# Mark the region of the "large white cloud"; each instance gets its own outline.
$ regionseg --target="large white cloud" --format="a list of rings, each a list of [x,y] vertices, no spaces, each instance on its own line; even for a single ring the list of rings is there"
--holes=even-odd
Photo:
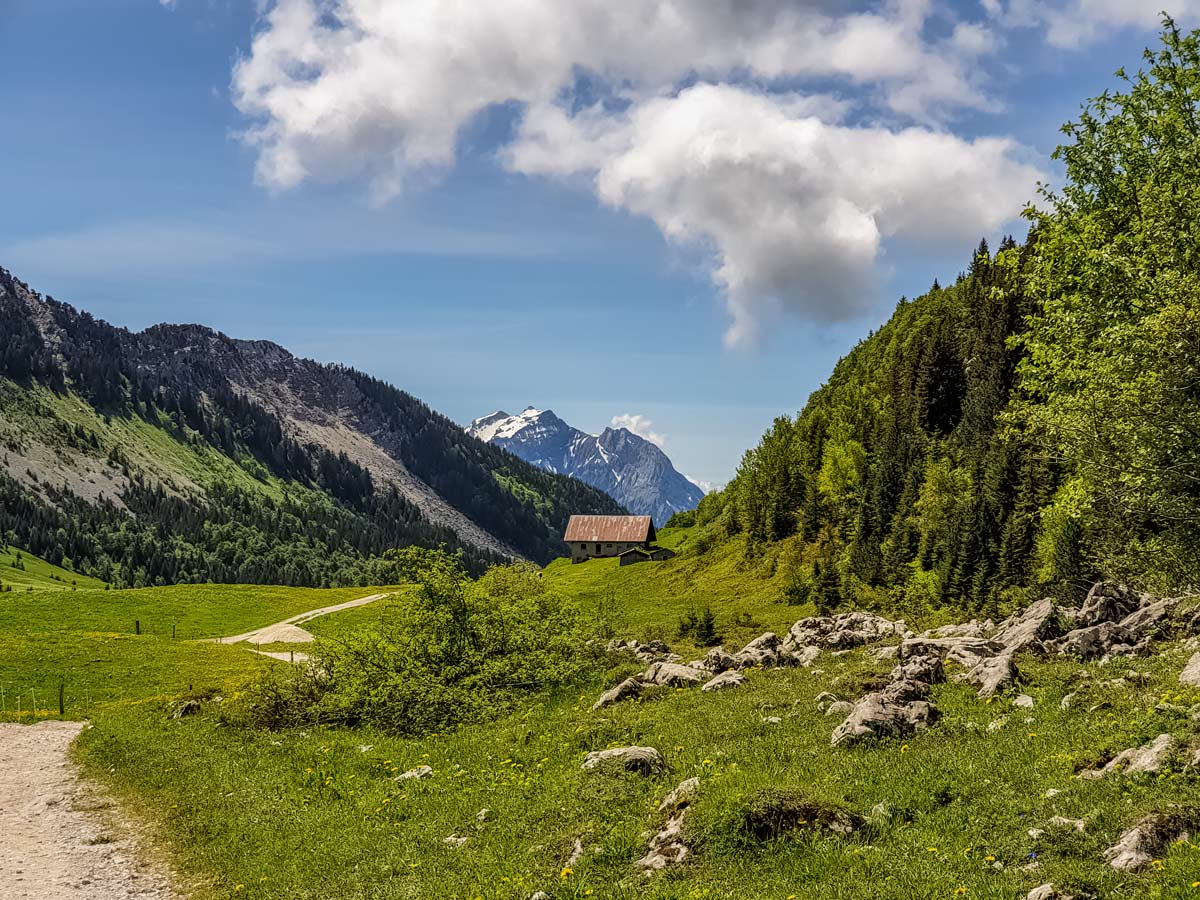
[[[571,118],[560,108],[536,108],[526,120],[521,135],[505,154],[510,167],[529,174],[569,175],[578,169],[591,172],[598,195],[607,203],[653,219],[668,240],[711,247],[714,279],[724,288],[734,322],[728,336],[732,344],[752,341],[766,309],[797,308],[826,321],[851,318],[865,311],[876,298],[870,282],[884,240],[896,236],[933,245],[991,231],[1007,221],[1034,189],[1039,171],[1016,160],[1018,149],[1011,141],[991,138],[968,141],[920,126],[897,130],[830,123],[818,114],[829,111],[813,99],[764,94],[732,86],[696,85],[673,96],[645,101],[619,119],[587,113]]]
[[[838,0],[488,0],[277,0],[232,76],[235,101],[252,122],[245,136],[259,149],[258,178],[269,187],[288,188],[307,180],[367,179],[378,201],[454,165],[462,129],[491,106],[510,105],[519,113],[518,137],[501,155],[514,172],[586,181],[606,203],[653,219],[670,241],[705,248],[734,318],[731,341],[749,341],[767,309],[802,309],[825,320],[854,316],[874,299],[869,288],[885,241],[892,237],[969,240],[1011,218],[1032,191],[1036,170],[1019,162],[1019,147],[1004,139],[960,140],[943,129],[955,109],[988,107],[977,62],[998,44],[984,25],[956,20],[932,0],[881,0],[852,6]],[[846,125],[849,107],[886,125]]]

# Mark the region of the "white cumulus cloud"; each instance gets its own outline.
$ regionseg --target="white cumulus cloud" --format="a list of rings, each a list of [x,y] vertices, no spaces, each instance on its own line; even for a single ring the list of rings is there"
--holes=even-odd
[[[1010,220],[1031,195],[1038,172],[1022,161],[1022,149],[1006,138],[960,139],[946,129],[956,109],[990,107],[980,62],[1002,43],[990,21],[960,21],[942,0],[878,0],[849,7],[839,0],[488,0],[275,0],[233,73],[233,99],[250,122],[243,136],[258,150],[257,177],[262,184],[281,190],[312,180],[365,179],[379,203],[454,167],[461,131],[485,110],[504,105],[517,116],[516,139],[499,156],[515,172],[587,185],[604,203],[654,221],[669,241],[701,250],[731,313],[730,344],[751,343],[774,310],[799,311],[823,322],[855,317],[879,299],[871,290],[889,240],[970,242]]]
[[[920,126],[896,130],[828,123],[830,105],[808,98],[763,93],[727,85],[697,85],[672,96],[645,101],[620,118],[585,113],[571,118],[558,107],[534,109],[505,157],[512,169],[531,174],[570,175],[575,168],[593,174],[597,195],[609,204],[651,218],[669,240],[711,248],[713,280],[724,289],[733,323],[727,337],[734,345],[751,342],[769,309],[796,309],[824,321],[847,320],[865,311],[875,298],[871,282],[885,239],[903,235],[913,242],[935,243],[993,231],[1013,216],[1036,186],[1039,170],[1018,160],[1019,148],[1010,140],[987,138],[970,141]]]
[[[624,428],[637,435],[661,447],[665,444],[666,436],[653,430],[653,421],[643,415],[627,413],[613,416],[610,423],[612,428]]]

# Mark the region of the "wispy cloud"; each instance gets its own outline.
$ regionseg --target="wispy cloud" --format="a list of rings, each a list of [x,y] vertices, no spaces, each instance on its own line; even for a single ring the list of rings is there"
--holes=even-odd
[[[361,218],[350,216],[338,221],[295,221],[281,217],[263,221],[219,219],[200,224],[184,224],[168,221],[124,223],[49,233],[0,245],[0,263],[11,268],[53,268],[83,275],[110,276],[136,271],[183,272],[216,265],[229,266],[269,262],[383,255],[482,258],[538,258],[579,249],[584,243],[571,237],[396,223],[376,224],[367,213]]]

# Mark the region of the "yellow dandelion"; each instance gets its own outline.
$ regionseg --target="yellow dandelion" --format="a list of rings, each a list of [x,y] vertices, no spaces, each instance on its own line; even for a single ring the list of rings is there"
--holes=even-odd
[[[570,877],[573,871],[570,867],[564,866],[560,873],[560,879],[565,880]]]

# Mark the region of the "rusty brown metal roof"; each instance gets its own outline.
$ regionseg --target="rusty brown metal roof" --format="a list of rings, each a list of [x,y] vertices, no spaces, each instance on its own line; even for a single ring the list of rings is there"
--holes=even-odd
[[[650,516],[572,515],[569,521],[564,539],[567,543],[579,541],[586,542],[636,542],[651,541],[656,538],[654,527]]]

